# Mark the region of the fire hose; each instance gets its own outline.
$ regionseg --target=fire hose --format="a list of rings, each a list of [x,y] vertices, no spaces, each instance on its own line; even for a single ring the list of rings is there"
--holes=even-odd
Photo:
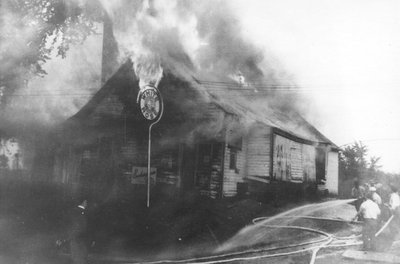
[[[362,244],[362,242],[357,242],[337,244],[330,245],[335,240],[347,240],[356,238],[360,236],[338,237],[320,230],[298,226],[274,225],[269,225],[259,224],[260,221],[268,219],[268,217],[253,218],[253,223],[268,228],[272,228],[291,229],[305,231],[315,233],[324,236],[323,238],[315,240],[294,244],[279,247],[275,247],[263,249],[255,249],[216,255],[195,258],[176,260],[161,260],[149,262],[122,262],[120,263],[133,264],[150,264],[173,263],[197,263],[201,264],[224,263],[236,261],[246,261],[266,258],[281,257],[299,254],[312,251],[312,255],[310,263],[311,264],[315,263],[316,256],[319,250],[323,248],[334,247],[342,247],[353,246]],[[301,218],[319,220],[334,221],[358,224],[361,222],[353,222],[341,219],[336,219],[319,217],[303,216],[283,216],[277,218]],[[241,255],[246,255],[281,250],[309,245],[318,243],[323,243],[318,245],[282,253],[268,254],[253,256],[246,256],[238,257]]]
[[[312,251],[312,254],[310,264],[314,264],[315,262],[318,251],[324,248],[347,247],[351,246],[362,245],[361,241],[347,243],[331,244],[334,240],[338,241],[343,240],[348,240],[360,237],[360,235],[356,236],[338,237],[320,230],[305,227],[297,226],[269,225],[265,225],[261,224],[261,226],[268,228],[279,228],[294,229],[316,233],[324,236],[324,238],[316,240],[295,244],[285,246],[262,249],[247,250],[243,251],[210,256],[178,260],[162,260],[150,262],[126,262],[124,263],[137,264],[139,263],[144,264],[179,263],[196,263],[200,264],[225,263],[236,261],[247,261],[266,258],[281,257],[299,254]],[[281,253],[269,254],[253,256],[236,257],[240,255],[246,255],[265,252],[281,250],[290,248],[299,247],[317,243],[321,243],[323,244]],[[335,219],[319,217],[303,216],[284,216],[281,218],[299,218],[332,221],[336,221],[350,223],[359,224],[362,222],[354,222],[341,219]],[[389,224],[393,217],[391,217],[376,234],[377,237]],[[253,219],[253,223],[257,224],[260,220],[267,220],[267,216]]]
[[[109,261],[130,264],[150,264],[173,263],[197,263],[201,264],[226,263],[236,261],[246,261],[267,258],[281,257],[299,254],[312,251],[310,264],[314,264],[316,259],[317,254],[321,249],[326,248],[348,247],[351,246],[361,245],[362,241],[352,241],[343,243],[342,241],[350,240],[360,237],[360,235],[355,236],[339,237],[320,230],[300,226],[276,225],[267,225],[260,222],[269,218],[270,217],[260,217],[252,220],[253,224],[268,228],[275,228],[299,230],[318,234],[323,236],[323,238],[313,240],[300,243],[277,247],[254,249],[209,256],[185,259],[163,260],[144,262],[137,262],[136,260],[118,259],[120,260],[114,258]],[[319,217],[307,216],[280,216],[275,219],[284,218],[299,218],[326,221],[332,221],[356,224],[363,223],[358,221],[351,221],[340,219]],[[321,243],[320,245],[316,245],[287,252],[249,256],[251,254],[257,254],[305,246],[308,245],[316,244]],[[375,235],[378,236],[389,224],[393,220],[393,216],[389,218],[389,219]]]

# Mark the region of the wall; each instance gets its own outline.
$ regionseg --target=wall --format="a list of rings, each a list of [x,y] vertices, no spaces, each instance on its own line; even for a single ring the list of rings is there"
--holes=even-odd
[[[237,195],[237,187],[238,183],[243,182],[246,173],[247,147],[247,137],[245,136],[245,132],[241,126],[237,121],[236,117],[230,116],[228,118],[229,122],[227,127],[226,138],[224,145],[225,149],[224,162],[223,187],[223,197],[231,197]],[[231,154],[235,155],[236,159],[236,168],[231,168]]]
[[[96,121],[100,119],[101,119],[101,117],[105,115],[111,117],[118,117],[122,116],[123,112],[124,106],[120,100],[119,100],[118,96],[113,94],[108,96],[101,101],[96,107],[94,111],[91,115],[91,120],[92,118],[94,123]]]
[[[316,150],[314,146],[310,145],[302,144],[302,162],[303,180],[315,182],[316,180]]]
[[[316,177],[315,166],[315,149],[313,146],[299,143],[279,135],[275,134],[274,137],[273,164],[273,177],[277,180],[297,182],[310,181],[315,181]]]
[[[243,144],[241,150],[230,147],[226,143],[225,146],[224,167],[223,184],[223,197],[231,197],[237,195],[237,183],[242,182],[244,178],[245,174],[246,158],[247,146],[245,137],[243,140]],[[230,169],[230,158],[232,151],[236,151],[236,169]]]
[[[79,184],[79,178],[80,174],[79,172],[82,161],[83,156],[79,152],[74,150],[69,146],[63,146],[66,148],[62,151],[59,151],[55,154],[54,159],[54,171],[53,169],[54,177],[54,181],[58,183],[69,184]]]
[[[222,185],[223,159],[223,155],[225,143],[221,142],[204,142],[196,146],[196,153],[195,184],[201,195],[208,196],[214,198],[220,197],[221,193]]]
[[[274,140],[273,163],[273,176],[275,180],[290,181],[295,180],[302,181],[302,170],[301,172],[302,165],[301,148],[301,144],[288,139],[278,135],[274,135]]]
[[[270,180],[271,142],[271,128],[267,126],[261,125],[257,125],[250,130],[248,138],[247,149],[247,178],[255,180],[260,180],[264,182]]]
[[[338,156],[338,152],[330,151],[329,153],[328,151],[327,172],[325,187],[328,189],[330,194],[334,194],[337,195],[339,190],[338,191],[339,182],[338,178],[339,169]]]

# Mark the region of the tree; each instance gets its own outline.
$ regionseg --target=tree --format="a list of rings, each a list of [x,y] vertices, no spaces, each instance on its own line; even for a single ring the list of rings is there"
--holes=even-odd
[[[355,178],[359,179],[360,181],[365,180],[369,180],[375,178],[381,166],[379,165],[380,157],[371,157],[368,162],[367,158],[368,152],[368,147],[360,141],[359,142],[355,142],[351,145],[347,146],[344,150],[340,151],[340,165],[346,179]]]
[[[95,23],[101,20],[102,16],[102,9],[97,1],[53,0],[3,0],[0,12],[0,85],[1,103],[4,103],[6,98],[25,83],[33,75],[44,76],[46,73],[41,66],[51,58],[51,54],[56,51],[57,56],[65,57],[68,50],[71,44],[81,43],[90,35],[96,33],[96,28]]]
[[[2,154],[1,156],[0,154],[0,167],[1,169],[5,169],[8,168],[8,157],[6,155]]]

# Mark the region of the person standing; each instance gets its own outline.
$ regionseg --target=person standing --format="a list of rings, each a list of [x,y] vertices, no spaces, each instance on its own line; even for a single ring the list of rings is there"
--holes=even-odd
[[[382,204],[382,200],[380,196],[377,192],[377,191],[376,187],[373,186],[369,188],[369,192],[373,193],[372,194],[372,200],[380,207]]]
[[[391,233],[394,239],[399,232],[400,230],[400,196],[399,196],[397,187],[393,185],[390,185],[391,191],[391,193],[389,197],[389,202],[388,206],[390,210],[393,217],[393,223],[391,226]]]
[[[354,180],[354,185],[351,192],[353,198],[355,198],[354,205],[357,212],[358,212],[362,203],[364,202],[365,198],[365,191],[364,187],[359,185],[359,181],[357,180],[358,179]]]
[[[394,213],[400,205],[400,196],[399,196],[397,187],[393,185],[390,185],[391,191],[391,193],[389,197],[389,202],[388,206],[392,213]]]
[[[363,250],[369,251],[376,249],[375,240],[375,235],[377,231],[378,227],[378,218],[381,212],[379,207],[372,199],[373,193],[369,191],[366,195],[366,201],[362,203],[359,210],[353,220],[354,222],[359,216],[363,216],[363,227],[362,232],[363,246]]]
[[[87,210],[88,202],[85,198],[77,207],[73,208],[70,214],[70,226],[68,235],[68,239],[70,243],[70,247],[71,253],[72,263],[77,264],[86,264],[87,262],[88,249],[87,247],[88,239],[87,234]]]

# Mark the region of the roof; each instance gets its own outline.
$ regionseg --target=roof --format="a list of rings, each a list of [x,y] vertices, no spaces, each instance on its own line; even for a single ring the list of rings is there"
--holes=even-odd
[[[183,71],[175,71],[171,74],[177,78],[181,78],[185,81],[189,82],[190,86],[201,94],[205,93],[208,101],[218,106],[225,112],[238,116],[247,124],[258,122],[277,129],[294,137],[317,143],[329,144],[335,148],[338,147],[298,113],[294,111],[287,111],[273,107],[267,103],[261,105],[257,102],[238,96],[236,98],[223,96],[214,92],[206,87],[197,80],[194,73],[186,69]],[[131,102],[139,90],[138,81],[132,69],[133,62],[129,60],[119,68],[119,69],[87,103],[82,109],[69,119],[69,121],[84,119],[95,110],[98,104],[110,94],[119,94],[120,98],[126,101],[129,96]],[[162,92],[163,87],[159,88]]]
[[[269,108],[267,107],[263,108],[264,114],[259,114],[260,111],[255,111],[251,105],[246,107],[237,102],[232,102],[226,103],[227,102],[214,101],[219,105],[228,112],[244,117],[252,119],[253,121],[261,123],[278,129],[288,133],[295,137],[307,140],[312,142],[329,144],[335,147],[337,146],[325,136],[316,128],[312,125],[304,118],[299,114],[295,112],[285,112],[278,109]]]
[[[233,96],[227,97],[223,94],[212,94],[216,90],[211,89],[212,96],[210,96],[212,102],[220,106],[225,111],[239,116],[246,119],[249,122],[257,122],[276,128],[293,136],[293,137],[316,143],[328,144],[337,149],[337,146],[316,128],[312,125],[299,113],[293,108],[292,109],[275,107],[268,103],[268,99],[263,101],[262,102],[245,98],[239,93]],[[231,81],[231,91],[238,90],[238,84],[236,84]],[[195,83],[201,85],[197,78],[193,77]],[[209,86],[211,84],[205,84],[205,86]]]
[[[132,63],[129,59],[126,63],[125,62],[100,89],[98,92],[96,92],[90,100],[74,115],[68,120],[71,121],[78,119],[83,118],[87,116],[94,111],[98,104],[108,96],[113,93],[119,94],[121,97],[125,97],[125,100],[130,95],[132,88],[139,90],[139,86],[138,81],[132,69]]]

